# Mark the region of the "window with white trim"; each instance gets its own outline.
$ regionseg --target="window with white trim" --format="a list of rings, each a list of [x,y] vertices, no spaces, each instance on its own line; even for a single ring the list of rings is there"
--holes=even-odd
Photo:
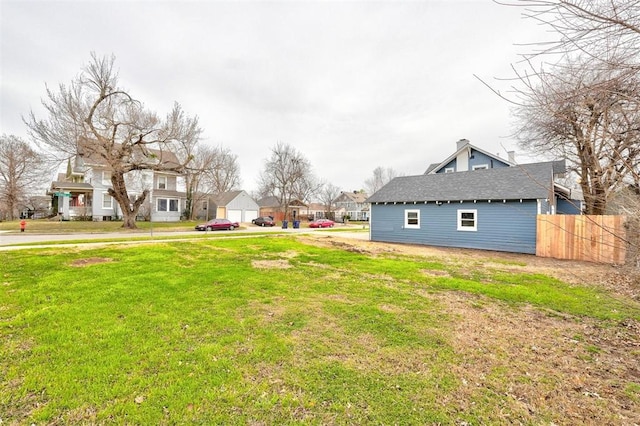
[[[109,171],[103,171],[102,174],[102,184],[105,185],[111,185],[111,172]]]
[[[420,229],[420,210],[414,209],[405,209],[405,214],[404,227],[411,229]]]
[[[167,189],[167,177],[165,176],[158,176],[157,181],[157,189]]]
[[[113,199],[109,194],[105,192],[106,193],[102,193],[102,208],[105,209],[112,209],[113,207]]]
[[[157,211],[160,212],[178,212],[179,210],[179,200],[177,199],[172,199],[158,198],[157,201]]]
[[[488,169],[488,164],[479,164],[481,165],[476,165],[472,166],[472,170],[479,170]]]
[[[448,167],[446,168],[445,169],[445,173],[454,173],[455,171],[456,170],[452,167]]]
[[[457,230],[462,231],[477,231],[477,209],[471,210],[457,210],[458,217],[457,224]]]

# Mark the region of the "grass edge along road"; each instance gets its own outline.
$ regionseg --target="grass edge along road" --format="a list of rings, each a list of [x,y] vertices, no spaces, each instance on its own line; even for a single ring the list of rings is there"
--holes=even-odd
[[[327,424],[460,423],[638,423],[640,385],[632,370],[640,354],[619,345],[634,337],[625,327],[640,320],[640,306],[591,287],[565,284],[546,275],[519,270],[520,264],[490,260],[473,264],[453,258],[447,260],[390,253],[374,253],[310,244],[288,235],[250,239],[214,239],[68,250],[56,248],[5,253],[0,296],[0,338],[3,342],[0,367],[0,420],[5,423],[125,423],[148,424],[199,422],[206,423]]]

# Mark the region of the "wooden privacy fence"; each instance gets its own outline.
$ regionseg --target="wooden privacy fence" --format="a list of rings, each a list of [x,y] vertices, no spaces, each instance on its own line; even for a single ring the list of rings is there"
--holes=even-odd
[[[626,232],[624,224],[625,220],[623,216],[577,215],[537,215],[537,224],[536,255],[542,257],[550,257],[560,259],[569,259],[614,264],[624,264],[626,252]]]

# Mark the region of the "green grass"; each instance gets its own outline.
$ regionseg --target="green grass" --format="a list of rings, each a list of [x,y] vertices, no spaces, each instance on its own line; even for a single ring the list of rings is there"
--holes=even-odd
[[[476,293],[518,306],[528,304],[561,313],[601,320],[640,319],[640,307],[588,288],[574,287],[542,275],[481,271],[476,279],[437,262],[410,257],[369,255],[305,245],[289,237],[223,239],[72,250],[51,249],[3,253],[0,281],[0,419],[3,423],[252,424],[395,424],[451,424],[471,416],[442,401],[455,400],[460,383],[450,367],[460,362],[448,338],[454,319],[445,315],[429,292],[460,291]],[[479,393],[476,419],[483,423],[499,423],[503,418],[497,416],[505,396]],[[446,270],[449,276],[432,277],[424,270]],[[628,395],[637,395],[637,385],[627,386]]]
[[[37,220],[27,220],[26,231],[36,233],[106,233],[122,231],[125,232],[149,232],[151,229],[161,231],[184,231],[193,230],[195,225],[203,221],[160,222],[149,222],[141,221],[137,222],[138,229],[131,231],[124,230],[122,227],[122,221],[61,221],[53,220],[39,219]],[[20,232],[20,220],[12,221],[0,221],[0,231]]]
[[[189,231],[193,230],[196,224],[205,222],[205,220],[186,221],[174,222],[157,222],[137,221],[137,230],[124,230],[122,227],[122,221],[62,221],[42,219],[36,220],[27,220],[26,231],[36,233],[110,233],[117,232],[140,233],[148,233],[152,230],[161,232],[174,231]],[[12,221],[0,221],[0,231],[4,231],[16,233],[20,232],[20,220],[14,220]],[[368,232],[368,225],[356,223],[350,223],[349,230],[353,231]],[[344,230],[344,225],[338,223],[335,228],[326,228],[322,230],[327,232]],[[301,228],[308,228],[308,222],[304,221],[301,224]],[[291,228],[291,222],[288,227]],[[247,226],[256,226],[248,224]]]

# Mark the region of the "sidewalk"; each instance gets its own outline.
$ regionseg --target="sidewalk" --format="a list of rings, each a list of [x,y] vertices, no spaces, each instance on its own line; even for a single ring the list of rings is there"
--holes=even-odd
[[[18,233],[7,231],[0,232],[0,251],[11,250],[69,246],[127,244],[174,241],[183,241],[193,239],[200,239],[206,235],[228,237],[232,236],[243,237],[249,237],[253,234],[260,233],[300,234],[309,233],[321,233],[330,236],[368,240],[369,234],[356,227],[342,231],[303,228],[299,229],[283,229],[279,227],[266,228],[258,227],[251,227],[230,231],[212,231],[208,232],[198,231],[168,231],[138,232],[134,233],[126,232],[100,233],[74,233],[54,234]],[[87,240],[116,240],[114,241],[87,242]]]

